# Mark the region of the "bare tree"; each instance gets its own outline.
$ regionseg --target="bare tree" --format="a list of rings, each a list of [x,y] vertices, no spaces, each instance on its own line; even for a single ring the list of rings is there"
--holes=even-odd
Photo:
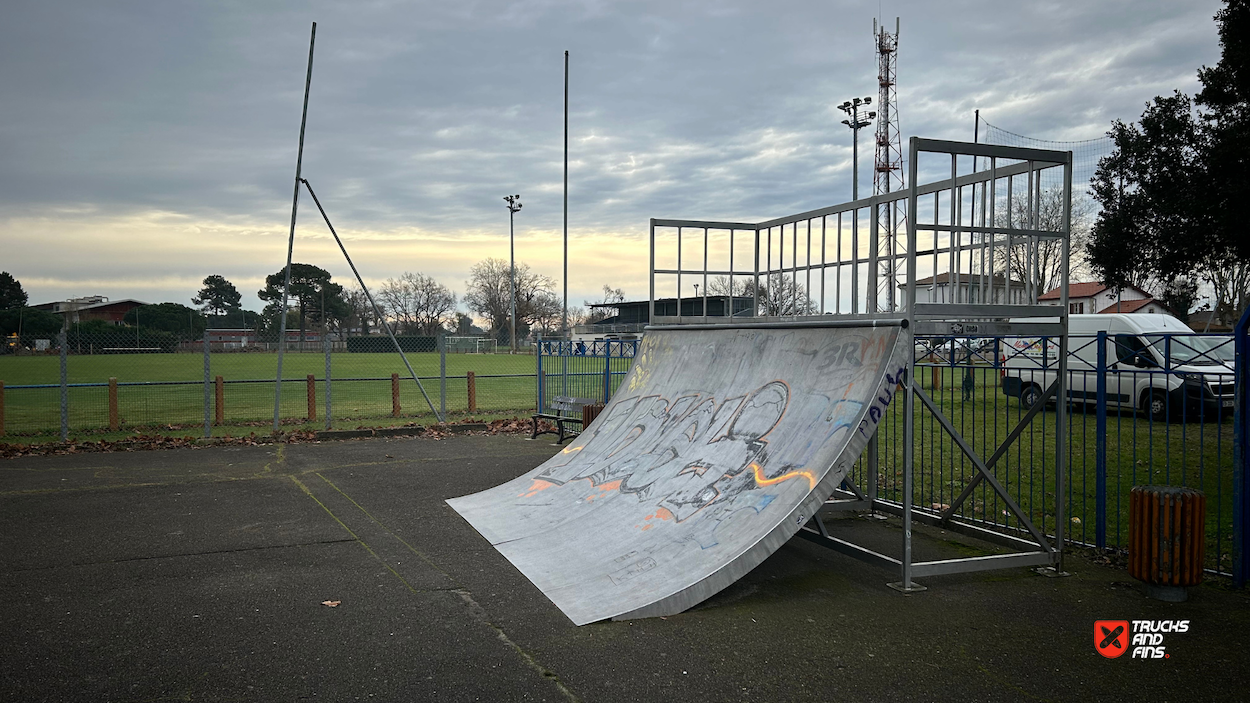
[[[766,284],[760,292],[757,315],[770,316],[816,315],[817,309],[803,285],[798,284],[794,277],[779,273],[774,273],[768,276]],[[754,287],[754,280],[748,283]]]
[[[1219,264],[1209,264],[1203,272],[1203,278],[1212,286],[1215,298],[1215,318],[1227,325],[1234,325],[1238,320],[1240,315],[1250,303],[1250,264],[1228,259]]]
[[[358,328],[365,335],[369,334],[371,327],[378,326],[378,318],[363,289],[355,285],[346,288],[343,297],[349,309],[349,313],[344,321],[344,326],[349,330]]]
[[[717,276],[709,279],[707,289],[708,296],[743,296],[750,295],[753,288],[753,277],[749,273],[734,277],[731,288],[729,276]]]
[[[614,289],[606,283],[603,287],[603,298],[598,302],[585,301],[585,306],[610,306],[617,303],[625,302],[625,296],[621,288]],[[588,316],[584,314],[586,323],[591,324],[615,315],[619,313],[619,309],[612,307],[594,307]]]
[[[470,310],[488,321],[495,333],[508,328],[511,311],[510,272],[509,262],[503,259],[487,258],[477,263],[471,268],[464,301]],[[516,262],[516,311],[518,323],[518,338],[521,334],[522,322],[533,324],[550,317],[552,304],[556,310],[555,315],[559,317],[563,302],[555,296],[555,281],[549,277],[532,271],[527,263]]]
[[[811,315],[817,313],[817,307],[802,284],[798,284],[793,275],[774,273],[766,277],[760,288],[758,316],[778,316]],[[755,281],[753,275],[735,276],[731,286],[729,276],[718,276],[708,280],[708,297],[755,297]]]
[[[995,244],[995,271],[1007,268],[1015,281],[1036,281],[1042,293],[1060,285],[1062,266],[1062,241],[1058,239],[1043,239],[1035,245],[1017,243],[1010,247]],[[994,213],[997,226],[1052,231],[1062,231],[1064,205],[1062,188],[1050,188],[1041,190],[1035,220],[1031,220],[1027,193],[1016,194],[1012,200],[1011,217],[1002,209]],[[1090,274],[1085,255],[1090,236],[1093,206],[1089,198],[1082,194],[1073,193],[1071,216],[1071,234],[1069,244],[1069,281],[1077,281]]]
[[[388,279],[378,291],[378,299],[389,318],[395,321],[397,327],[405,332],[434,336],[454,322],[453,316],[457,300],[456,295],[431,277],[420,273],[405,272],[397,279]]]
[[[530,324],[531,330],[535,330],[547,335],[560,331],[563,320],[563,308],[562,299],[552,291],[540,291],[528,302],[527,313],[524,317],[525,321]],[[570,310],[570,323],[572,323],[572,314]],[[520,315],[520,307],[518,307],[518,315]]]
[[[590,323],[589,315],[585,307],[579,306],[569,307],[568,314],[569,325],[573,327]]]

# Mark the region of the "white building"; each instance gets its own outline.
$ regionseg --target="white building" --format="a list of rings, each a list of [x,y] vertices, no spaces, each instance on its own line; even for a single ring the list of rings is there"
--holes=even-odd
[[[1069,284],[1069,314],[1130,313],[1152,313],[1173,315],[1172,311],[1147,293],[1133,286],[1128,286],[1118,289],[1112,289],[1100,283],[1088,282]],[[1039,297],[1039,304],[1050,305],[1059,305],[1061,300],[1061,289],[1057,287]]]
[[[1029,304],[1025,283],[1013,279],[1008,282],[1002,275],[996,275],[991,278],[976,274],[956,274],[956,287],[951,284],[952,274],[948,272],[922,279],[916,280],[916,303],[923,303],[1022,304]],[[905,285],[899,285],[900,290],[905,292]]]

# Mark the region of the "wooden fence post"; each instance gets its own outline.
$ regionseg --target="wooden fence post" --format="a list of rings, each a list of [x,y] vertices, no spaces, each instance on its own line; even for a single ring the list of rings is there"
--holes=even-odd
[[[306,417],[307,421],[311,422],[317,420],[316,394],[315,381],[314,375],[310,374],[306,377],[307,393],[307,412]]]
[[[119,427],[118,388],[115,376],[108,379],[108,409],[109,427],[111,431],[118,431]]]
[[[5,409],[4,386],[4,382],[0,379],[0,436],[5,436]]]
[[[224,424],[224,381],[222,376],[219,375],[215,377],[215,423],[219,426]]]
[[[468,413],[472,414],[476,412],[476,400],[475,373],[469,370],[466,375],[467,387],[467,403]]]
[[[398,418],[401,412],[399,386],[399,377],[398,373],[393,373],[391,377],[392,412],[392,416]]]

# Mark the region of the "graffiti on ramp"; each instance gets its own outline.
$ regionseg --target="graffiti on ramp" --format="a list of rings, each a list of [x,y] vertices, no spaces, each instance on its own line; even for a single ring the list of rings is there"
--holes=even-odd
[[[577,624],[613,617],[677,613],[730,584],[787,540],[831,493],[872,434],[906,374],[910,339],[901,327],[860,328],[826,327],[741,329],[667,329],[648,332],[628,376],[607,407],[577,439],[539,467],[514,481],[448,502]]]

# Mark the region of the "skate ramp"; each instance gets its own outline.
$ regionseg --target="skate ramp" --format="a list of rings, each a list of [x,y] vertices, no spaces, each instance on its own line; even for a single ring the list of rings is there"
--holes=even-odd
[[[601,620],[675,614],[704,600],[746,574],[795,534],[837,487],[866,444],[907,371],[912,337],[899,323],[870,327],[831,322],[761,325],[652,328],[644,336],[630,371],[598,419],[559,453],[529,473],[495,488],[447,501],[577,625]]]

